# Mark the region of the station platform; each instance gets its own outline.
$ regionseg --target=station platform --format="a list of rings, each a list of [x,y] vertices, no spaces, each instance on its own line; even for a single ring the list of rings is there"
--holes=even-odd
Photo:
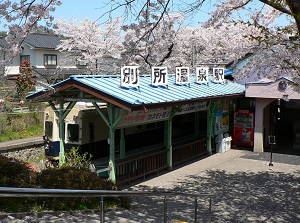
[[[17,150],[24,147],[34,147],[43,145],[44,142],[42,136],[37,136],[39,137],[33,137],[21,139],[16,140],[12,140],[0,143],[0,152],[4,152],[8,151]]]

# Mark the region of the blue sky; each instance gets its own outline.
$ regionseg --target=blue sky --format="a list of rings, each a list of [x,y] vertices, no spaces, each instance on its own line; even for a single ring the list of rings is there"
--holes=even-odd
[[[104,23],[107,19],[107,17],[100,18],[105,12],[109,11],[110,7],[106,2],[111,2],[106,0],[62,0],[62,6],[57,6],[56,11],[52,14],[56,19],[63,18],[68,21],[72,18],[82,19],[87,18],[93,21],[98,20],[98,24]],[[214,10],[213,3],[216,1],[207,1],[199,11],[194,17],[186,18],[184,25],[197,26],[199,25],[199,22],[205,22],[209,17],[208,13]],[[175,4],[170,7],[177,8],[184,5],[182,2],[194,2],[191,0],[184,1],[182,0],[174,0],[172,4]],[[114,12],[113,15],[114,17],[118,16],[122,16],[124,12],[124,7]],[[280,23],[285,23],[287,19],[283,18],[280,21]],[[0,26],[7,23],[1,21]],[[1,28],[4,30],[7,28]],[[256,2],[255,4],[260,4]],[[39,23],[42,25],[44,23]]]
[[[109,11],[110,7],[106,2],[111,2],[106,0],[62,0],[62,5],[58,7],[53,14],[57,20],[59,18],[64,18],[69,22],[71,18],[75,18],[82,19],[87,18],[93,21],[97,20],[100,24],[106,21],[107,17],[100,18],[105,12]],[[214,5],[215,1],[206,1],[199,12],[191,18],[186,18],[185,25],[198,26],[200,22],[206,21],[209,17],[208,13],[214,10],[213,3]],[[192,0],[182,1],[184,0],[174,0],[171,7],[176,8],[184,6],[184,2],[186,3],[193,2]],[[121,16],[124,12],[124,7],[114,12],[112,16]],[[262,6],[262,4],[258,1],[254,1],[251,6]],[[287,20],[286,21],[285,17],[279,20],[279,24],[285,24]]]
[[[57,7],[55,12],[53,13],[52,13],[56,19],[59,18],[63,18],[67,20],[71,20],[69,19],[74,18],[82,19],[87,18],[93,21],[96,20],[102,15],[104,11],[108,9],[108,8],[103,9],[103,8],[105,4],[101,3],[103,1],[101,0],[62,0],[62,5]]]
[[[93,21],[97,20],[100,25],[107,21],[107,15],[101,18],[105,13],[109,11],[111,6],[109,5],[110,1],[104,0],[62,0],[62,5],[56,7],[55,12],[50,13],[57,19],[62,18],[68,21],[72,18],[77,19],[83,19],[87,18]],[[203,22],[209,18],[207,11],[212,10],[212,6],[210,4],[206,4],[202,11],[196,14],[195,17],[186,20],[185,25],[198,26],[199,22]],[[113,12],[113,17],[120,16],[124,16],[124,8],[121,8]],[[0,31],[8,31],[5,25],[9,24],[6,21],[1,19],[0,24]],[[171,6],[176,8],[180,4],[182,0],[174,0],[175,4]],[[44,25],[44,22],[40,22],[39,25]]]
[[[64,18],[69,22],[71,18],[75,18],[82,19],[87,18],[93,21],[98,20],[99,23],[104,23],[108,17],[100,18],[105,12],[109,11],[110,6],[105,6],[108,4],[103,2],[106,0],[63,0],[62,5],[57,7],[55,12],[53,14],[56,19],[60,18]],[[207,11],[212,10],[213,7],[209,4],[206,4],[203,8],[203,10],[198,13],[192,18],[187,20],[186,24],[192,25],[193,26],[197,26],[199,22],[202,22],[209,18]],[[121,16],[124,12],[124,7],[114,12],[113,16]],[[178,0],[178,4],[181,2]]]

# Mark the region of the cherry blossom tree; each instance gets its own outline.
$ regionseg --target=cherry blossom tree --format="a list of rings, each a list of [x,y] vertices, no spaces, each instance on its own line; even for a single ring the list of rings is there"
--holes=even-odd
[[[21,50],[21,45],[27,35],[34,29],[38,26],[38,21],[44,20],[48,26],[52,25],[54,18],[50,15],[55,9],[55,7],[61,5],[61,1],[57,0],[6,0],[0,2],[0,14],[1,22],[3,26],[7,26],[8,30],[6,40],[9,45],[8,50],[6,53],[6,58],[13,58],[14,56],[18,55]],[[6,62],[9,61],[9,59],[6,59]]]
[[[170,69],[174,68],[175,64],[180,65],[178,58],[175,54],[175,47],[178,43],[177,33],[181,28],[181,24],[184,18],[183,13],[169,14],[165,19],[148,12],[151,10],[149,6],[148,10],[142,12],[138,23],[133,23],[122,27],[126,33],[123,41],[124,51],[122,54],[122,61],[124,64],[135,65],[139,65],[143,69],[142,72],[148,71],[154,66],[170,65],[171,62],[173,67],[169,67]],[[162,19],[160,23],[156,23],[158,19]]]
[[[275,78],[286,75],[293,76],[299,76],[300,65],[297,58],[300,56],[299,47],[299,41],[289,37],[299,35],[300,27],[300,5],[298,1],[290,0],[285,1],[277,0],[221,0],[217,1],[205,0],[185,1],[181,2],[181,6],[176,5],[176,1],[172,0],[155,1],[134,0],[129,2],[120,0],[118,1],[113,1],[112,4],[115,8],[124,7],[126,12],[133,13],[138,19],[137,15],[148,9],[151,5],[156,4],[160,5],[160,9],[153,13],[160,18],[156,23],[160,23],[163,17],[167,17],[169,14],[167,8],[172,8],[173,10],[180,9],[186,16],[191,15],[202,9],[204,5],[211,4],[212,10],[210,19],[202,25],[206,28],[214,28],[210,32],[216,33],[222,30],[229,35],[223,35],[223,45],[216,42],[216,46],[209,49],[208,45],[199,44],[199,38],[193,34],[193,40],[184,38],[181,43],[194,50],[178,51],[181,55],[181,59],[189,58],[194,60],[195,56],[188,54],[196,51],[197,58],[201,53],[205,52],[206,57],[198,58],[197,63],[203,63],[206,61],[220,61],[224,55],[228,59],[235,58],[234,62],[246,55],[252,53],[253,57],[248,57],[240,68],[235,70],[234,76],[238,79],[253,76],[255,80],[266,77],[271,78]],[[236,31],[241,33],[246,39],[243,41],[238,37],[239,41],[231,39],[231,44],[228,38],[232,32],[236,35]],[[224,24],[233,24],[229,31],[224,30]],[[202,41],[206,42],[208,35],[201,35]],[[286,23],[282,25],[278,19],[285,18]],[[205,31],[210,31],[201,29],[196,32]],[[227,47],[229,44],[233,49]],[[238,29],[233,29],[238,25]],[[244,30],[239,29],[244,26]],[[206,49],[205,51],[201,47]]]
[[[255,52],[259,46],[258,41],[254,41],[246,38],[244,32],[249,33],[256,33],[260,30],[252,26],[248,26],[244,24],[239,24],[225,23],[217,27],[185,27],[181,29],[178,35],[178,43],[176,46],[177,53],[176,54],[178,58],[181,58],[183,66],[185,64],[193,67],[201,65],[218,65],[222,64],[225,65],[229,63],[237,61],[248,53]]]
[[[117,18],[106,23],[105,22],[105,27],[102,28],[99,24],[88,19],[78,20],[80,19],[73,19],[69,22],[62,19],[57,21],[57,29],[54,31],[58,34],[68,37],[61,41],[61,43],[57,49],[61,51],[69,54],[73,56],[77,62],[81,64],[86,65],[92,74],[97,74],[105,72],[107,75],[107,71],[104,64],[111,62],[120,58],[122,50],[121,41],[122,37],[120,27],[120,23],[119,18]],[[111,63],[109,68],[113,67]],[[109,73],[114,71],[110,69]]]
[[[291,0],[284,1],[278,0],[238,0],[234,1],[230,0],[220,0],[214,5],[216,9],[211,15],[211,17],[206,24],[211,24],[216,25],[221,24],[228,21],[235,21],[243,22],[247,21],[248,24],[258,27],[267,31],[270,27],[278,18],[283,17],[290,21],[290,24],[286,24],[286,26],[281,28],[277,23],[278,31],[287,32],[295,34],[298,34],[300,30],[300,19],[298,15],[300,12],[300,5],[297,1]],[[208,1],[203,0],[203,3]]]
[[[224,65],[238,60],[247,54],[256,52],[259,47],[259,40],[252,38],[247,38],[247,34],[260,35],[260,29],[254,26],[250,26],[245,23],[236,23],[224,22],[222,25],[216,26],[197,27],[183,26],[184,16],[182,13],[168,13],[170,9],[165,9],[166,16],[162,18],[158,11],[163,6],[155,4],[150,4],[139,13],[138,22],[122,27],[126,33],[125,38],[123,43],[125,47],[125,51],[123,54],[123,61],[127,63],[131,62],[135,65],[148,69],[154,66],[167,66],[169,71],[174,71],[175,66],[185,66],[196,67],[197,65],[220,64]]]
[[[151,18],[146,19],[148,14],[146,12],[140,15],[145,18],[137,24],[122,25],[124,36],[120,35],[120,27],[114,26],[114,37],[109,37],[114,41],[102,41],[103,33],[111,36],[111,24],[104,29],[99,28],[97,24],[87,20],[83,21],[74,20],[70,23],[63,21],[59,22],[60,29],[56,32],[68,36],[59,47],[59,49],[86,63],[90,63],[92,73],[99,73],[99,69],[92,69],[95,67],[93,61],[103,59],[104,56],[110,55],[110,66],[116,67],[115,73],[119,73],[121,65],[138,65],[141,72],[149,73],[152,66],[167,66],[169,72],[174,72],[175,66],[186,66],[195,67],[200,64],[225,63],[238,60],[247,53],[255,51],[258,46],[258,42],[245,38],[243,34],[245,31],[254,33],[259,32],[259,29],[245,24],[237,24],[225,23],[221,26],[215,28],[211,27],[186,27],[180,25],[184,18],[182,14],[171,14],[167,17],[162,19],[161,23],[157,24],[156,21],[159,17],[152,16]],[[112,63],[111,58],[117,58]],[[158,26],[153,30],[153,25]],[[67,56],[68,60],[72,57]]]
[[[225,22],[234,21],[235,24],[242,23],[259,29],[259,32],[245,32],[245,33],[249,39],[257,41],[259,45],[253,53],[253,55],[244,60],[242,66],[238,66],[234,73],[236,80],[242,79],[254,81],[263,78],[275,79],[281,76],[299,77],[300,64],[298,59],[300,55],[299,46],[299,42],[296,37],[299,35],[300,27],[300,17],[298,16],[300,12],[300,4],[296,1],[289,0],[287,1],[276,1],[261,0],[259,5],[253,7],[253,1],[248,1],[244,0],[234,1],[224,0],[215,5],[216,9],[212,14],[211,18],[204,24],[207,26],[212,25],[216,27]],[[275,21],[282,16],[286,16],[289,22],[283,25]],[[238,14],[241,10],[247,10],[249,13],[240,18]],[[245,16],[248,16],[248,20],[245,20]]]
[[[187,18],[187,16],[192,16],[199,12],[199,10],[205,10],[205,6],[210,5],[212,12],[207,12],[211,16],[205,25],[216,25],[231,21],[237,21],[248,22],[256,27],[266,28],[278,18],[281,17],[286,16],[291,23],[285,27],[280,31],[291,32],[298,34],[300,30],[300,17],[298,16],[300,13],[300,4],[294,0],[288,0],[284,1],[280,0],[204,0],[182,1],[178,3],[174,0],[155,0],[151,1],[139,0],[126,1],[122,0],[116,0],[111,2],[111,11],[121,8],[128,14],[131,14],[137,18],[140,13],[146,10],[153,5],[160,5],[156,9],[155,14],[160,17],[167,16],[171,8],[174,12],[179,11],[183,12]]]
[[[216,63],[222,61],[237,61],[246,54],[251,53],[256,56],[249,57],[242,69],[236,69],[236,78],[247,76],[256,73],[258,78],[269,76],[277,77],[286,73],[293,75],[298,75],[299,66],[297,58],[299,58],[298,41],[289,39],[290,36],[298,36],[300,28],[300,5],[297,1],[289,0],[284,1],[278,0],[204,0],[184,1],[179,4],[174,0],[155,0],[151,1],[139,0],[126,1],[120,0],[110,1],[111,7],[111,12],[121,7],[125,9],[127,17],[131,16],[136,22],[124,27],[126,34],[123,38],[116,22],[106,23],[106,28],[97,28],[98,24],[90,22],[71,32],[72,28],[76,26],[76,20],[69,25],[65,22],[61,22],[58,32],[68,37],[62,45],[60,49],[75,56],[77,60],[83,63],[88,62],[92,73],[100,73],[99,60],[105,57],[114,58],[119,62],[127,63],[131,62],[141,64],[148,68],[158,65],[185,65],[199,63]],[[56,0],[23,0],[17,1],[8,0],[0,2],[0,16],[8,23],[9,33],[6,39],[10,45],[10,55],[16,55],[20,50],[20,46],[26,35],[36,26],[38,21],[45,19],[48,25],[52,25],[53,19],[51,12],[63,2]],[[202,9],[205,4],[211,4],[214,10],[203,28],[195,29],[188,27],[181,27],[183,16],[187,17]],[[283,26],[275,23],[279,17],[286,17],[290,23]],[[82,40],[82,33],[90,33],[89,38]],[[241,36],[246,38],[243,42]],[[190,37],[184,34],[189,33]],[[209,36],[208,33],[215,33]],[[123,46],[119,43],[123,41]]]
[[[173,73],[176,66],[184,66],[195,67],[201,65],[225,65],[239,60],[247,54],[255,52],[260,46],[259,41],[248,38],[246,38],[247,33],[251,33],[254,35],[261,33],[259,28],[242,23],[232,24],[234,23],[224,23],[217,27],[201,27],[180,26],[184,18],[182,14],[169,14],[166,20],[164,17],[158,25],[155,19],[147,23],[146,19],[140,20],[138,24],[131,24],[125,27],[126,35],[123,43],[126,50],[123,54],[124,61],[128,63],[130,62],[143,68],[149,68],[145,70],[149,73],[149,69],[153,66],[167,66],[169,71]],[[154,30],[152,26],[156,26]]]

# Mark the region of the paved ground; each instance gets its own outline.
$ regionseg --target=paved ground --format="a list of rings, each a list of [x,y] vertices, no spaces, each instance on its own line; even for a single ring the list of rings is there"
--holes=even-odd
[[[225,153],[214,155],[168,173],[128,188],[128,190],[173,191],[192,193],[209,193],[213,195],[212,204],[212,222],[280,222],[284,223],[289,222],[293,223],[300,222],[300,156],[295,156],[279,154],[273,154],[273,166],[269,166],[270,160],[270,153],[254,153],[249,151],[237,150],[232,149]],[[136,197],[130,211],[119,210],[107,212],[105,216],[105,222],[115,223],[116,222],[156,222],[160,223],[163,222],[163,198],[156,198]],[[176,222],[171,219],[175,219],[187,222],[193,222],[194,216],[193,203],[193,199],[178,197],[176,198],[168,198],[168,222]],[[100,222],[98,213],[86,213],[68,214],[64,213],[59,216],[48,214],[41,218],[39,218],[39,222]],[[198,200],[198,215],[199,222],[207,222],[208,218],[208,197],[204,197]],[[18,219],[12,216],[1,219],[1,222],[37,222],[34,216],[23,217]]]

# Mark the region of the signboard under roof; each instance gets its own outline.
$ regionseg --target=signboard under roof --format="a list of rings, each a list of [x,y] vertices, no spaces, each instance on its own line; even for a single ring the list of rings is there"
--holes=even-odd
[[[139,87],[140,84],[139,79],[139,73],[138,66],[123,66],[121,69],[121,87]],[[168,76],[167,67],[153,67],[151,75],[151,84],[154,86],[168,86]],[[189,67],[176,67],[175,72],[175,84],[186,84],[190,85],[190,71]],[[196,70],[195,80],[192,80],[197,83],[204,84],[208,84],[209,80],[209,67],[202,66],[204,67],[197,67]],[[224,83],[225,81],[224,75],[225,69],[222,67],[214,67],[213,70],[213,82],[218,83]]]
[[[121,69],[121,87],[139,87],[139,75],[138,66],[123,66]]]
[[[224,73],[225,69],[224,68],[216,67],[218,68],[213,68],[213,78],[214,82],[219,83],[224,83]]]
[[[161,121],[166,120],[168,119],[171,113],[172,108],[170,107],[166,108],[150,109],[146,111],[137,111],[131,112],[124,117],[119,123],[116,128],[120,128],[132,126],[149,123],[153,122],[157,122]]]
[[[199,83],[207,84],[208,82],[208,76],[209,68],[207,67],[197,67],[196,70],[196,82]]]
[[[151,80],[151,84],[155,86],[167,86],[168,84],[168,76],[167,67],[152,67]]]
[[[125,127],[138,125],[156,122],[167,120],[170,116],[172,109],[172,107],[166,107],[164,108],[152,109],[140,111],[135,111],[128,114],[121,120],[117,126],[117,128],[121,128]],[[180,115],[195,112],[206,110],[207,110],[209,105],[209,101],[201,101],[203,102],[199,102],[187,104],[182,106],[180,110],[176,113],[176,115]]]
[[[190,82],[190,78],[189,67],[176,67],[176,84],[189,84]]]

